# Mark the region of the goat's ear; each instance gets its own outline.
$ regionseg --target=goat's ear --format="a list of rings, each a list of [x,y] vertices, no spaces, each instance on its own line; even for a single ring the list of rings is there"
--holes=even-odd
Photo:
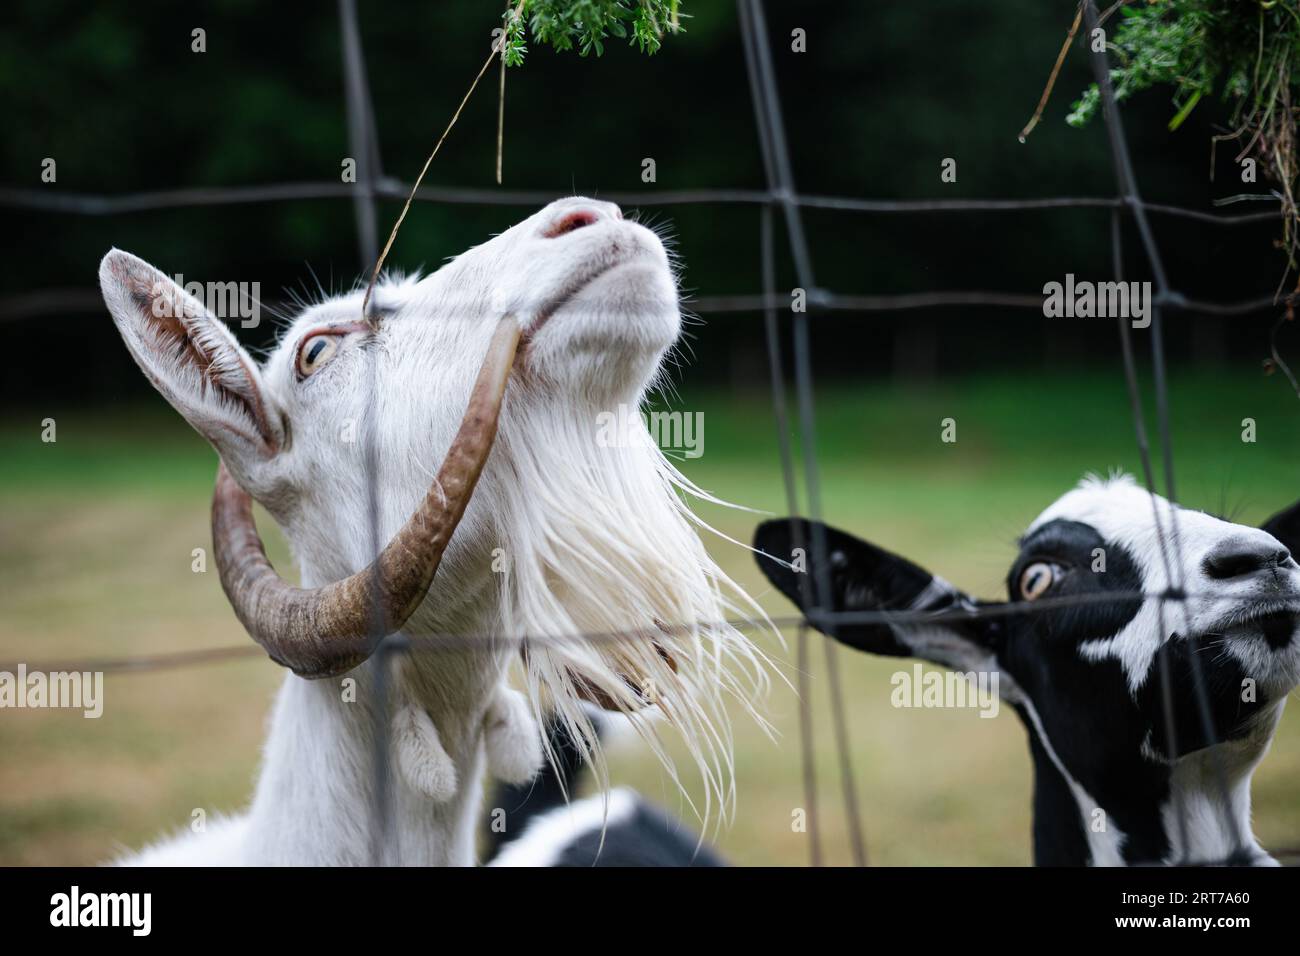
[[[898,656],[915,656],[948,666],[966,668],[974,657],[987,657],[996,635],[997,620],[960,617],[960,611],[974,609],[976,601],[941,579],[908,560],[837,529],[799,519],[780,519],[760,524],[753,541],[760,567],[771,582],[807,614],[817,589],[817,534],[825,536],[830,592],[829,610],[836,612],[872,611],[959,612],[957,618],[919,624],[839,623],[823,629],[844,644],[866,652]],[[815,617],[809,622],[818,627]]]
[[[1274,515],[1261,525],[1261,529],[1272,535],[1295,555],[1300,553],[1300,502],[1296,502],[1286,509]]]
[[[143,260],[115,248],[103,258],[99,272],[102,294],[125,344],[148,379],[200,434],[207,438],[237,474],[274,455],[282,446],[284,437],[278,415],[272,410],[256,365],[226,326],[176,283]]]

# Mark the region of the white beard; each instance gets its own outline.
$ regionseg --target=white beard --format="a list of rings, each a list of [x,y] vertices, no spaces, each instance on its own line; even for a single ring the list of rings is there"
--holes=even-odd
[[[649,700],[683,739],[704,785],[704,804],[694,808],[702,820],[727,818],[734,804],[732,734],[724,703],[733,697],[750,717],[767,726],[755,708],[767,688],[766,657],[727,620],[739,617],[771,625],[757,604],[719,568],[706,551],[695,529],[707,527],[685,506],[684,494],[716,501],[686,480],[653,444],[640,416],[633,416],[635,434],[613,447],[601,440],[596,402],[574,404],[571,395],[561,407],[549,402],[518,403],[497,440],[511,474],[492,495],[509,570],[499,576],[500,632],[512,639],[526,638],[524,661],[525,684],[537,716],[550,708],[585,750],[602,785],[608,778],[580,697],[596,697],[626,713],[685,794],[685,785],[644,709]]]

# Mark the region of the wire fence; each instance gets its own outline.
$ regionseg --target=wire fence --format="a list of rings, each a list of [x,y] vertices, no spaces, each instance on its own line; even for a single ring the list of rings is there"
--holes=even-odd
[[[410,184],[382,175],[363,185],[359,159],[357,184],[309,183],[168,190],[119,196],[52,192],[22,188],[0,188],[0,207],[79,216],[114,216],[169,209],[344,198],[364,205],[358,215],[359,244],[374,243],[372,216],[376,201],[403,201],[412,194]],[[1122,198],[1092,197],[1056,197],[1016,200],[875,200],[799,194],[783,201],[770,192],[722,189],[607,193],[603,198],[624,206],[647,207],[729,204],[768,208],[789,202],[798,208],[884,214],[961,214],[1072,209],[1122,210],[1131,206]],[[981,290],[952,290],[880,295],[849,294],[810,288],[809,295],[823,310],[868,313],[944,307],[986,307],[1042,309],[1042,294]],[[51,314],[96,315],[102,310],[102,295],[92,287],[51,289],[0,298],[0,320],[16,321]],[[453,205],[539,207],[555,199],[551,193],[421,185],[415,192],[416,201]],[[1184,312],[1212,316],[1246,315],[1275,308],[1280,300],[1272,294],[1227,302],[1204,301],[1171,291],[1161,304]],[[1224,215],[1140,200],[1136,204],[1149,213],[1230,228],[1277,221],[1277,212]],[[691,310],[700,314],[756,313],[768,308],[771,295],[704,295],[688,301]],[[788,297],[769,304],[786,308]],[[375,262],[363,255],[363,263]]]
[[[1091,51],[1117,183],[1114,197],[1050,197],[1010,200],[880,200],[800,194],[794,181],[762,0],[736,0],[748,80],[766,183],[764,190],[708,189],[606,194],[603,198],[627,206],[741,204],[758,208],[762,291],[753,295],[700,296],[688,304],[697,313],[753,312],[763,314],[773,411],[788,512],[812,518],[812,541],[802,542],[802,525],[791,521],[795,547],[810,546],[812,574],[799,575],[806,611],[803,616],[770,619],[777,628],[797,628],[796,664],[802,764],[811,864],[822,864],[811,706],[809,626],[821,630],[844,810],[855,864],[865,865],[867,852],[833,636],[838,628],[871,624],[901,625],[1031,613],[1095,602],[1154,601],[1164,630],[1165,604],[1173,603],[1188,623],[1188,602],[1201,596],[1184,591],[1176,507],[1162,521],[1131,333],[1126,319],[1118,321],[1122,363],[1145,484],[1152,504],[1169,591],[1084,595],[940,612],[832,611],[818,458],[810,323],[817,315],[836,312],[861,313],[953,306],[1042,309],[1043,295],[980,290],[932,291],[891,295],[844,294],[819,287],[802,217],[806,208],[882,215],[950,214],[1087,208],[1109,210],[1115,280],[1122,278],[1121,217],[1131,217],[1154,281],[1150,332],[1157,430],[1163,467],[1164,498],[1176,505],[1162,314],[1171,310],[1226,317],[1276,308],[1284,300],[1273,294],[1227,303],[1187,298],[1170,285],[1149,219],[1157,215],[1233,228],[1276,220],[1277,211],[1224,215],[1142,200],[1134,173],[1104,51]],[[242,187],[176,189],[112,196],[0,187],[0,207],[85,216],[116,216],[164,209],[343,198],[353,201],[361,265],[368,271],[378,258],[377,202],[408,199],[411,186],[383,173],[354,0],[339,0],[348,138],[357,166],[356,183],[301,182]],[[374,748],[376,803],[372,817],[372,861],[389,859],[389,686],[386,678],[389,655],[481,647],[484,639],[544,644],[549,641],[610,642],[647,639],[645,629],[554,637],[453,634],[387,637],[378,642]],[[50,669],[138,673],[208,665],[264,653],[252,643],[192,651],[50,663]],[[53,313],[99,313],[103,301],[97,289],[52,289],[0,299],[0,319],[17,320]],[[797,280],[807,294],[808,310],[794,312],[789,346],[793,362],[794,416],[786,380],[779,311],[790,307],[790,297],[776,292],[775,219],[780,213]],[[1213,748],[1218,739],[1191,628],[1193,691],[1234,852],[1212,863],[1233,862],[1246,847],[1231,812],[1226,771]],[[452,204],[537,207],[554,200],[550,193],[420,185],[413,193],[416,201]],[[1166,655],[1160,654],[1161,691],[1171,752],[1177,752],[1170,668]],[[370,447],[368,512],[374,553],[379,553],[378,484]],[[656,632],[727,626],[753,630],[755,621],[688,622]],[[1089,34],[1099,23],[1094,2],[1081,3]],[[792,420],[799,425],[800,447],[796,450],[790,436]]]

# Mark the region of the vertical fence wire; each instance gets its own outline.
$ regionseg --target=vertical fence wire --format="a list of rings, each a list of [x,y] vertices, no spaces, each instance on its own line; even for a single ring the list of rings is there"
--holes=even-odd
[[[339,15],[342,38],[345,100],[349,148],[357,167],[353,202],[359,248],[363,271],[372,268],[378,257],[377,221],[375,204],[376,184],[382,175],[375,119],[366,76],[363,47],[357,21],[356,0],[339,0]]]
[[[1105,47],[1098,48],[1091,40],[1099,23],[1094,0],[1084,0],[1084,13],[1095,79],[1100,91],[1104,117],[1117,183],[1125,206],[1134,219],[1154,281],[1157,294],[1149,306],[1157,421],[1161,443],[1170,531],[1167,541],[1161,526],[1148,449],[1143,451],[1145,478],[1156,519],[1156,529],[1169,585],[1176,597],[1184,624],[1183,638],[1190,645],[1189,666],[1205,744],[1220,795],[1222,814],[1237,853],[1244,849],[1241,833],[1231,808],[1230,791],[1222,758],[1217,749],[1218,740],[1199,655],[1199,640],[1192,630],[1184,583],[1181,542],[1179,537],[1162,316],[1162,305],[1175,304],[1180,297],[1171,290],[1157,244],[1141,200],[1114,91]],[[1121,335],[1126,355],[1125,370],[1134,407],[1135,425],[1143,416],[1127,330],[1121,320]],[[1166,647],[1162,645],[1158,653],[1161,659],[1161,679],[1165,686],[1167,722],[1173,717],[1168,688],[1171,677]],[[1162,638],[1165,634],[1162,601],[1159,605]],[[1171,721],[1167,728],[1171,741],[1176,732]],[[1170,760],[1178,755],[1170,742]],[[1167,552],[1173,551],[1172,570]],[[1144,432],[1138,423],[1140,440]]]
[[[357,17],[355,0],[339,0],[338,7],[343,58],[346,112],[349,146],[357,165],[354,204],[362,274],[377,267],[378,250],[375,193],[378,158],[376,127],[365,74],[363,49]],[[376,650],[367,664],[369,683],[366,692],[370,702],[372,769],[374,807],[370,817],[370,854],[372,866],[393,861],[390,856],[391,784],[390,719],[392,708],[391,676],[394,663],[383,622],[381,564],[376,561],[371,579],[371,645]],[[379,467],[376,434],[378,426],[378,350],[366,349],[367,397],[363,434],[369,540],[369,554],[378,555],[383,547],[380,531]]]
[[[802,524],[796,519],[800,511],[796,474],[794,469],[783,354],[776,304],[776,273],[773,207],[770,201],[761,207],[760,222],[761,267],[767,352],[771,374],[771,393],[793,549],[807,553]],[[820,867],[822,863],[813,726],[811,679],[808,649],[809,631],[802,623],[796,631],[796,692],[798,701],[801,771],[811,867]],[[775,177],[774,163],[768,131],[768,116],[760,104],[755,58],[750,49],[751,35],[746,28],[741,34],[761,157],[767,183],[773,182]],[[812,584],[807,575],[799,575],[798,580],[805,608],[813,606]],[[742,24],[747,23],[748,12],[744,0],[738,0],[738,11]]]
[[[796,275],[806,295],[805,310],[793,312],[793,354],[804,469],[804,482],[811,520],[812,574],[800,578],[812,578],[814,612],[833,610],[826,533],[820,521],[822,509],[817,455],[813,379],[808,309],[819,309],[822,297],[816,285],[811,254],[798,204],[761,0],[737,0],[750,86],[761,139],[765,139],[764,162],[771,198],[781,204]],[[866,864],[865,838],[857,804],[856,787],[849,755],[851,750],[839,681],[837,656],[831,646],[835,633],[834,623],[824,623],[825,662],[831,691],[830,703],[853,860],[858,867]]]
[[[761,271],[765,301],[764,315],[773,407],[788,515],[797,515],[799,507],[791,444],[780,333],[775,304],[775,260],[772,206],[761,207],[760,220]],[[802,785],[811,863],[815,868],[821,866],[822,858],[817,812],[816,766],[813,745],[810,675],[808,668],[807,629],[801,622],[796,630],[796,691],[798,702]],[[802,525],[791,517],[792,541],[796,548],[802,547]],[[807,576],[799,576],[805,599],[809,598]]]
[[[1122,360],[1136,441],[1147,488],[1154,489],[1154,477],[1136,369],[1128,317],[1120,315],[1117,320]],[[1162,713],[1166,728],[1166,743],[1171,753],[1178,753],[1176,722],[1174,715],[1172,670],[1168,654],[1160,653],[1158,659]],[[1122,221],[1119,208],[1111,211],[1112,270],[1116,281],[1123,281]],[[1178,822],[1179,836],[1183,846],[1188,846],[1188,824],[1183,811],[1182,793],[1175,788],[1171,793],[1171,799]],[[1165,631],[1164,601],[1157,603],[1157,623],[1161,634]],[[1157,509],[1153,509],[1157,530],[1160,525],[1160,517]]]

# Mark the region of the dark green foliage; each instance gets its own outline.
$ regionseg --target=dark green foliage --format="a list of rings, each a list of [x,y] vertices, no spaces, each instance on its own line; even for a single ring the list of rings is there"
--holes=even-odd
[[[1116,97],[1121,100],[1155,86],[1172,86],[1175,111],[1167,126],[1175,131],[1204,97],[1218,94],[1229,107],[1229,128],[1213,140],[1236,144],[1236,160],[1255,159],[1264,175],[1278,187],[1284,226],[1283,244],[1290,269],[1300,268],[1300,212],[1294,192],[1297,171],[1295,111],[1292,98],[1300,81],[1294,71],[1300,60],[1300,13],[1294,0],[1149,0],[1120,7],[1120,22],[1108,47],[1120,61],[1111,71]],[[1096,114],[1100,97],[1095,83],[1078,99],[1066,122],[1081,127]]]
[[[1158,0],[1123,6],[1109,46],[1121,64],[1111,72],[1117,98],[1121,99],[1158,85],[1172,86],[1176,112],[1169,126],[1175,129],[1203,96],[1218,94],[1231,102],[1237,121],[1266,109],[1279,94],[1279,81],[1293,87],[1298,83],[1290,71],[1300,51],[1300,18],[1295,3],[1281,0]],[[1091,119],[1098,108],[1098,89],[1093,83],[1076,102],[1066,122],[1081,127]]]
[[[644,53],[653,54],[659,49],[664,32],[679,32],[679,0],[524,0],[519,18],[514,17],[515,3],[502,15],[507,24],[505,59],[508,66],[520,66],[527,51],[525,32],[530,32],[535,42],[552,46],[557,51],[577,49],[582,56],[603,54],[605,38],[627,39]]]

